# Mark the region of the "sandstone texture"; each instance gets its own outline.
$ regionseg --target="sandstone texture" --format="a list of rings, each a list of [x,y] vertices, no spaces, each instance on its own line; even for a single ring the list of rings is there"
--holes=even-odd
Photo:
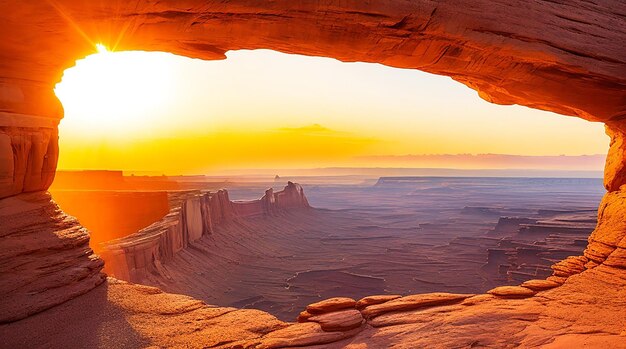
[[[401,297],[401,295],[374,295],[376,296],[371,296],[365,297],[361,299],[356,303],[356,307],[357,309],[361,309],[371,305],[374,305],[384,303],[391,300],[396,299]]]
[[[162,347],[215,348],[233,348],[238,344],[284,328],[288,325],[268,314],[255,310],[243,310],[210,306],[190,297],[165,293],[156,288],[131,284],[111,278],[87,294],[52,309],[21,321],[0,327],[3,348],[35,347],[136,348],[153,346]],[[29,336],[18,336],[25,329]]]
[[[306,323],[300,323],[289,326],[285,328],[268,334],[261,339],[256,343],[253,341],[249,347],[255,348],[266,349],[293,347],[301,347],[321,345],[325,345],[329,343],[336,342],[354,335],[357,331],[342,332],[336,331],[330,332],[324,331],[320,325],[314,322],[308,322]]]
[[[559,286],[560,284],[556,282],[547,280],[538,280],[534,279],[536,280],[529,280],[521,284],[520,286],[530,289],[534,291],[540,291],[550,289]]]
[[[343,309],[350,308],[354,308],[356,304],[356,301],[352,299],[343,297],[337,297],[311,304],[307,307],[306,311],[311,314],[320,314]]]
[[[101,271],[104,262],[97,257],[89,247],[89,234],[74,217],[68,216],[52,201],[48,193],[39,192],[19,195],[6,199],[0,200],[0,241],[2,242],[0,250],[0,322],[14,321],[61,303],[87,292],[104,281],[105,276]]]
[[[308,319],[311,322],[316,322],[320,324],[321,328],[325,331],[346,331],[360,327],[364,320],[360,312],[355,309],[344,310],[336,311],[314,316]]]
[[[0,101],[0,198],[6,197],[20,193],[46,190],[52,184],[58,158],[58,120],[32,116],[8,115],[2,112],[3,107]]]
[[[429,294],[423,294],[407,296],[399,298],[380,304],[368,306],[361,311],[364,316],[368,318],[372,318],[389,312],[400,311],[404,311],[441,305],[446,305],[460,302],[472,295],[441,293],[431,293]]]
[[[536,293],[532,289],[520,286],[500,286],[488,291],[487,293],[498,297],[507,298],[525,298],[533,296]]]

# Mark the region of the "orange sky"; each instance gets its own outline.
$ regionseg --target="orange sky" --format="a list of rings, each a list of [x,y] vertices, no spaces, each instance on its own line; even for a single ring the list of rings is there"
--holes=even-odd
[[[66,113],[60,127],[60,169],[120,169],[130,171],[153,171],[171,174],[212,173],[221,170],[241,168],[304,168],[334,166],[388,166],[383,155],[485,153],[532,155],[558,155],[603,154],[609,144],[602,125],[518,106],[497,106],[479,99],[476,92],[447,78],[417,71],[391,68],[376,64],[344,63],[332,59],[281,54],[273,51],[258,50],[229,52],[225,61],[200,61],[163,53],[129,52],[102,52],[78,61],[76,66],[67,70],[56,91],[64,106]],[[393,167],[415,167],[415,162],[399,163],[395,157]]]

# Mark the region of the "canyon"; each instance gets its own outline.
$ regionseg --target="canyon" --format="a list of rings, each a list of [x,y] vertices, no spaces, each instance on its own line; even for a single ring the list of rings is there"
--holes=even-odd
[[[231,201],[226,190],[195,195],[183,194],[182,198],[178,199],[179,205],[174,205],[173,209],[162,219],[135,233],[122,238],[105,241],[101,256],[107,261],[107,273],[122,279],[144,284],[149,275],[163,273],[164,265],[178,253],[205,236],[212,235],[218,227],[248,217],[269,217],[281,215],[288,211],[310,208],[301,186],[289,181],[283,190],[275,192],[271,188],[266,190],[264,195],[260,199],[251,201]],[[239,236],[233,236],[234,239],[243,239]],[[170,276],[165,273],[164,278]]]
[[[0,77],[0,251],[2,346],[13,347],[73,344],[92,347],[138,346],[247,347],[265,348],[306,346],[360,348],[395,347],[624,347],[626,332],[626,219],[626,160],[624,140],[626,105],[626,4],[620,1],[469,1],[461,4],[451,1],[255,1],[181,1],[93,2],[61,1],[0,2],[0,25],[2,29]],[[498,104],[517,104],[605,123],[611,140],[603,178],[606,191],[598,209],[597,223],[582,254],[555,263],[548,279],[497,287],[485,293],[425,293],[395,298],[371,295],[362,299],[339,298],[306,306],[298,323],[284,322],[260,310],[211,306],[187,296],[165,293],[157,288],[123,282],[102,274],[103,262],[89,246],[89,233],[76,219],[64,213],[46,191],[53,181],[59,152],[57,127],[64,111],[53,92],[54,85],[75,60],[93,52],[98,41],[116,50],[164,51],[204,59],[223,59],[227,50],[265,48],[291,53],[332,57],[344,61],[370,62],[446,75],[476,90],[481,98]],[[196,210],[220,194],[196,198],[187,210]],[[241,206],[243,215],[259,213],[259,204]],[[530,230],[553,222],[524,222]],[[198,227],[195,222],[188,236],[198,237]]]
[[[602,195],[601,179],[551,178],[403,178],[400,182],[390,177],[358,184],[337,184],[333,177],[302,178],[302,187],[288,184],[284,191],[291,191],[305,198],[272,210],[263,209],[263,199],[250,201],[267,187],[282,187],[283,180],[237,183],[234,177],[229,188],[215,193],[171,192],[172,213],[137,233],[105,243],[101,253],[107,274],[125,281],[157,287],[167,292],[185,294],[213,305],[264,310],[284,321],[293,321],[306,306],[326,298],[341,297],[361,298],[376,294],[400,294],[445,291],[461,293],[481,293],[502,285],[516,285],[532,279],[549,277],[552,273],[551,265],[569,256],[581,254],[596,223],[596,207]],[[218,193],[235,197],[240,200],[222,200],[226,207],[212,205],[213,209],[227,214],[207,214],[202,218],[202,203]],[[255,213],[238,211],[237,207],[258,206]],[[98,231],[91,234],[99,240]]]

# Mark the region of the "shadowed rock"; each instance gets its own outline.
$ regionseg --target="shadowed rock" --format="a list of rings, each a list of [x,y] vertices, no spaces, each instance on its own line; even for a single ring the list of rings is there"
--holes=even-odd
[[[14,321],[64,302],[87,292],[104,281],[105,276],[101,271],[104,262],[96,256],[89,246],[89,236],[87,230],[81,226],[75,218],[67,215],[53,202],[49,194],[40,192],[19,195],[0,201],[0,238],[2,242],[0,252],[0,322]]]

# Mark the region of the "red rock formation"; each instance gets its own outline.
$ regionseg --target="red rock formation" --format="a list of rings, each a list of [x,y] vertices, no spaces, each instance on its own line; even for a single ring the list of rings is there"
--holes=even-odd
[[[106,262],[105,270],[108,274],[124,280],[136,282],[141,282],[144,278],[145,273],[159,273],[161,265],[175,254],[203,236],[212,234],[215,226],[243,217],[256,216],[274,216],[285,210],[301,209],[310,207],[302,189],[301,185],[290,182],[283,190],[275,193],[269,188],[261,199],[250,201],[230,201],[229,196],[226,190],[194,196],[183,200],[180,206],[174,208],[162,219],[156,222],[134,234],[105,243],[101,254]]]
[[[307,307],[306,311],[311,314],[321,314],[344,309],[353,308],[356,306],[356,301],[352,299],[344,297],[336,297],[311,304]]]
[[[286,209],[296,207],[309,207],[309,204],[302,188],[300,185],[292,182],[288,182],[287,186],[281,191],[274,193],[273,194],[276,207],[282,209]]]
[[[14,321],[74,298],[90,290],[102,282],[105,277],[100,271],[103,265],[102,260],[97,257],[89,247],[89,235],[86,229],[81,226],[76,219],[65,214],[51,199],[49,194],[40,192],[20,195],[0,201],[0,237],[1,241],[0,258],[0,322]]]
[[[101,42],[115,50],[138,49],[166,51],[206,59],[222,59],[226,50],[266,48],[292,53],[327,56],[346,61],[374,62],[446,75],[477,90],[481,97],[494,103],[520,104],[607,123],[613,140],[606,167],[606,186],[609,191],[600,210],[606,218],[591,237],[586,254],[595,265],[602,263],[618,246],[624,235],[618,232],[621,222],[610,221],[610,217],[617,217],[625,203],[619,188],[624,183],[623,117],[626,113],[626,53],[622,48],[626,32],[626,4],[620,1],[591,4],[582,0],[541,2],[529,4],[475,0],[466,3],[417,1],[335,2],[262,2],[246,0],[225,3],[214,1],[164,1],[160,3],[111,1],[104,3],[87,3],[71,0],[0,4],[5,39],[0,44],[4,64],[0,68],[0,140],[0,197],[46,189],[53,177],[57,154],[56,127],[63,110],[51,90],[64,70],[76,59],[93,52],[95,42]],[[228,210],[213,217],[219,220],[230,214]],[[241,211],[255,212],[249,206]]]
[[[624,344],[624,271],[626,267],[626,173],[624,146],[626,106],[626,3],[619,1],[556,0],[531,2],[478,0],[458,1],[272,1],[118,1],[37,0],[17,3],[0,2],[0,128],[0,198],[47,189],[53,179],[57,156],[56,127],[63,111],[52,90],[63,70],[93,51],[96,41],[118,50],[135,49],[165,51],[205,59],[222,59],[227,50],[267,48],[284,52],[333,57],[345,61],[374,62],[446,75],[476,90],[481,97],[496,104],[519,104],[606,123],[613,140],[607,161],[605,183],[608,191],[599,209],[597,228],[589,239],[584,272],[575,264],[557,267],[558,274],[549,279],[564,285],[523,300],[483,298],[463,305],[453,304],[429,311],[382,314],[351,341],[352,347],[385,347],[410,343],[415,347],[437,343],[443,347],[510,346],[538,347],[583,345],[614,348]],[[30,196],[19,196],[1,201],[2,213],[2,272],[3,320],[15,319],[73,297],[100,282],[99,263],[87,246],[87,233],[46,199],[34,204],[15,203]],[[221,319],[220,333],[203,341],[181,329],[180,341],[157,331],[169,323],[157,311],[133,310],[133,304],[120,305],[150,342],[165,346],[182,345],[194,339],[199,346],[234,346],[232,337],[254,337],[247,347],[278,347],[327,343],[344,339],[359,332],[325,332],[318,323],[278,324],[255,331],[237,321]],[[205,232],[207,225],[197,217],[210,211],[212,225],[235,214],[226,193],[217,193],[211,206],[220,208],[219,212],[211,210],[201,201],[183,205],[185,223],[162,227],[170,232],[158,235],[170,249],[159,249],[154,239],[145,239],[151,254],[140,254],[133,264],[150,264],[154,255],[166,255]],[[13,270],[12,278],[54,275],[48,280],[55,288],[36,288],[31,280],[17,283],[25,289],[16,291],[8,284],[5,269]],[[402,310],[403,303],[415,306],[420,298],[406,300],[400,298],[365,308]],[[203,313],[203,326],[211,325],[206,307],[192,308]],[[46,229],[35,229],[23,219],[30,219]],[[147,250],[135,243],[132,248]],[[20,277],[18,271],[31,274]],[[30,258],[41,253],[43,258]]]
[[[24,192],[32,192],[45,190],[50,186],[53,180],[58,157],[58,120],[33,116],[8,114],[0,112],[0,198],[6,197]],[[0,103],[0,110],[4,109]]]

